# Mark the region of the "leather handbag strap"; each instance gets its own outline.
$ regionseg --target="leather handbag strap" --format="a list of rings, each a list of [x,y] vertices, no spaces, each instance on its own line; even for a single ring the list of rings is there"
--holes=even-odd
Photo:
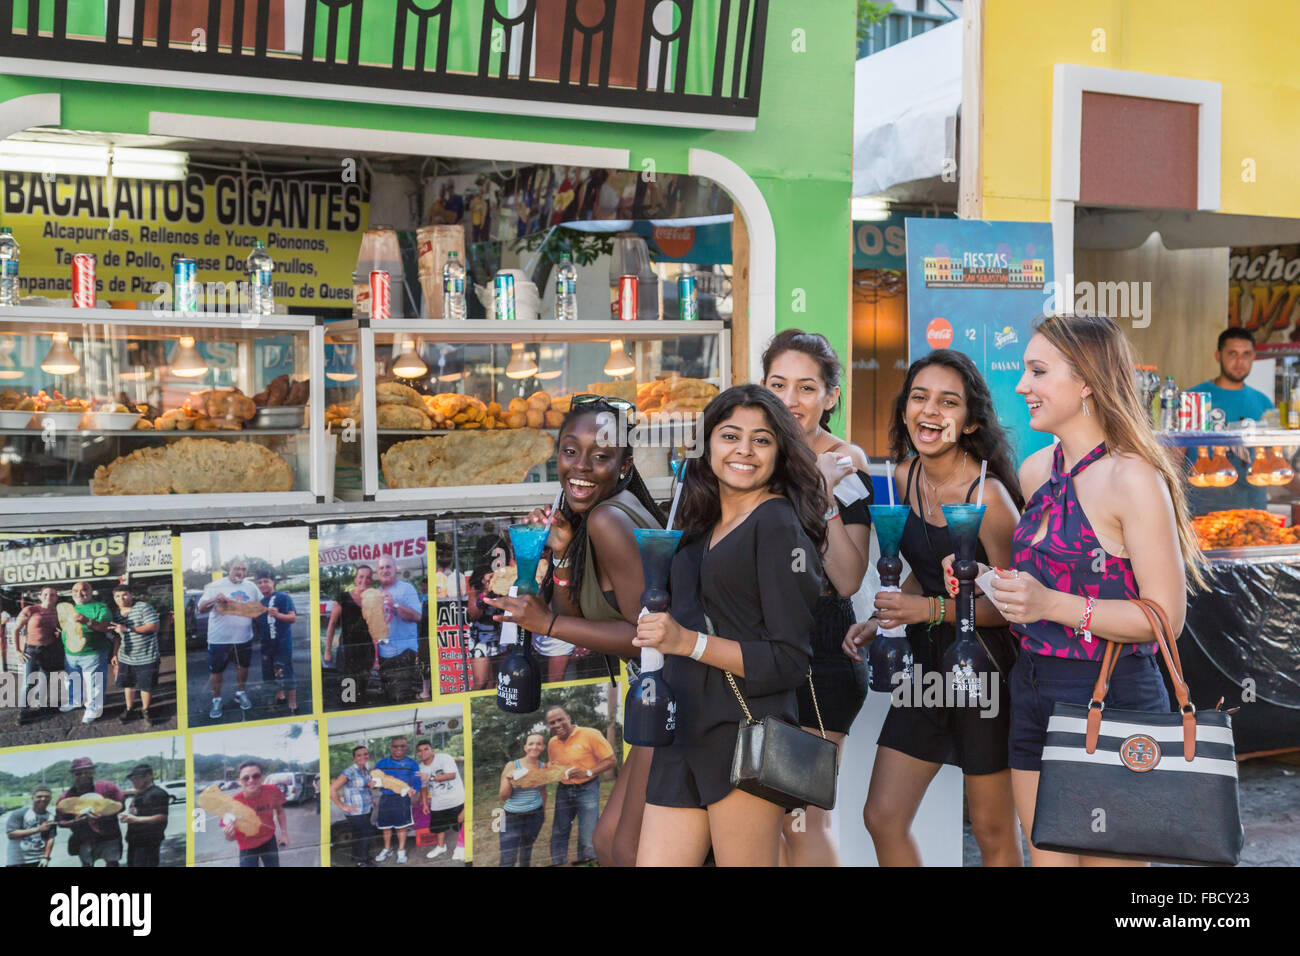
[[[744,699],[740,692],[733,676],[730,671],[723,671],[745,715],[748,724],[757,723],[750,712]],[[808,676],[809,686],[819,727],[820,734],[823,739],[827,739],[814,686],[810,669]]]
[[[1176,648],[1176,642],[1166,613],[1157,603],[1148,599],[1131,599],[1142,611],[1149,623],[1174,687],[1182,718],[1184,733],[1184,756],[1187,761],[1194,760],[1196,745],[1195,707],[1191,702]],[[1086,727],[1085,749],[1089,753],[1095,752],[1098,742],[1104,699],[1120,655],[1120,644],[1107,640],[1101,670],[1089,704]]]

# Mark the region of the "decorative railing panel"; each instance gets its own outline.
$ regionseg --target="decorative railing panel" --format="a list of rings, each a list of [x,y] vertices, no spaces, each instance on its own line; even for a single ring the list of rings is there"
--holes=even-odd
[[[767,0],[102,0],[0,0],[0,58],[169,71],[209,76],[459,95],[755,118],[759,105]]]

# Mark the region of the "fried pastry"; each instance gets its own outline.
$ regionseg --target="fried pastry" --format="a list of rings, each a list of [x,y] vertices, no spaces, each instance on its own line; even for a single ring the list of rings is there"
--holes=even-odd
[[[76,620],[77,612],[74,605],[68,602],[59,602],[56,606],[56,611],[63,634],[64,647],[67,652],[75,654],[84,650],[87,642],[85,626]]]
[[[397,404],[406,405],[419,409],[424,407],[422,396],[415,389],[397,382],[378,382],[375,391],[377,404]]]
[[[283,404],[291,406],[306,405],[309,399],[310,385],[308,379],[304,379],[297,382],[292,383]]]
[[[267,611],[267,607],[256,601],[244,601],[228,600],[224,602],[219,602],[214,606],[224,615],[242,617],[252,619],[258,618]]]
[[[291,490],[293,484],[293,471],[284,459],[264,446],[254,442],[184,438],[168,445],[141,448],[96,469],[91,490],[98,495],[278,492]]]
[[[122,803],[103,796],[97,793],[88,793],[83,795],[64,798],[57,803],[57,809],[61,813],[77,816],[87,815],[93,813],[103,817],[112,816],[121,812],[124,808]]]
[[[363,592],[361,609],[362,615],[373,642],[377,644],[388,639],[388,625],[384,605],[384,593],[380,589],[372,587]]]
[[[224,824],[230,820],[240,832],[248,836],[257,835],[263,827],[255,810],[251,807],[222,792],[217,784],[212,784],[199,793],[196,801],[199,807],[216,817]]]
[[[432,427],[431,419],[421,409],[402,404],[391,404],[387,403],[377,406],[377,419],[379,428],[414,429],[422,429],[426,430]]]
[[[412,791],[411,787],[403,781],[380,770],[371,770],[370,775],[371,779],[379,786],[399,796],[406,796]]]
[[[478,484],[522,483],[531,468],[547,461],[554,452],[554,440],[545,432],[532,429],[458,431],[435,437],[415,439],[394,444],[382,455],[381,463],[388,488],[437,487]]]

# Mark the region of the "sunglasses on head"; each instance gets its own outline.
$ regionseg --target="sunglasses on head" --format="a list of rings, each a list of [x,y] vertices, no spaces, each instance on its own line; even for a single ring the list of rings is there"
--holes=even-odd
[[[595,403],[603,403],[613,408],[633,414],[637,412],[636,404],[620,398],[589,393],[574,395],[571,401],[571,407]]]

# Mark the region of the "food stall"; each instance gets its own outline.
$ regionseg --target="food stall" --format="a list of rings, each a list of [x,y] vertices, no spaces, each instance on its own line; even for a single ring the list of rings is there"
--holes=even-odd
[[[1186,388],[1220,374],[1214,349],[1221,330],[1234,324],[1253,331],[1258,345],[1280,345],[1296,337],[1294,242],[1300,241],[1300,191],[1295,180],[1260,174],[1293,154],[1294,81],[1276,84],[1287,58],[1267,42],[1288,12],[1281,3],[1263,3],[1248,16],[1229,16],[1208,0],[1194,0],[1179,7],[1177,31],[1164,5],[1122,0],[1103,11],[1079,7],[1060,18],[1046,17],[1032,0],[1003,0],[995,4],[966,4],[961,116],[980,120],[961,124],[958,216],[965,219],[1050,225],[1051,258],[1044,299],[1115,318],[1133,347],[1135,359]],[[1197,521],[1214,584],[1210,591],[1192,595],[1180,649],[1196,706],[1241,707],[1233,722],[1238,756],[1300,747],[1300,607],[1294,588],[1297,552],[1292,478],[1271,487],[1268,511],[1209,515]],[[1161,436],[1195,459],[1193,477],[1221,470],[1214,448],[1236,448],[1260,478],[1294,470],[1298,443],[1284,416],[1246,429]],[[1279,405],[1290,400],[1289,388],[1269,375],[1247,381]],[[1219,55],[1226,48],[1257,49],[1259,56],[1235,58]],[[1206,50],[1206,56],[1186,57],[1189,44]],[[1134,136],[1133,129],[1161,130],[1161,136]]]
[[[335,677],[322,644],[354,566],[398,554],[398,576],[418,588],[429,695],[468,721],[470,699],[493,694],[493,676],[469,656],[484,590],[509,587],[508,523],[555,498],[554,433],[573,395],[587,391],[626,398],[665,425],[636,455],[653,494],[668,495],[670,456],[712,393],[755,376],[762,345],[780,327],[822,331],[842,353],[847,339],[848,146],[825,149],[851,121],[851,90],[822,80],[853,60],[846,12],[778,10],[766,2],[677,4],[652,16],[641,4],[609,3],[601,21],[555,4],[470,2],[393,10],[353,1],[270,0],[245,18],[243,3],[158,4],[118,16],[117,5],[21,4],[0,28],[0,175],[5,187],[0,219],[23,248],[17,271],[23,304],[0,306],[0,560],[4,622],[34,604],[47,568],[106,528],[170,533],[171,559],[155,548],[149,574],[169,565],[175,577],[176,654],[189,653],[188,689],[176,702],[175,735],[190,778],[209,727],[201,593],[238,556],[279,570],[298,589],[299,684],[326,757]],[[557,256],[562,223],[610,232],[587,241],[593,261],[579,263],[577,317],[554,321],[550,288],[539,278],[540,318],[483,319],[471,285]],[[245,260],[259,239],[275,258],[275,309],[252,315],[245,299],[172,311],[174,259],[194,257],[204,289],[246,281]],[[424,268],[421,231],[452,226],[471,270],[466,320],[441,319],[441,275]],[[610,317],[610,243],[631,234],[652,248],[657,274],[639,274],[642,306],[627,322]],[[840,36],[842,51],[765,58],[767,38]],[[97,257],[97,308],[72,308],[74,254]],[[674,262],[699,275],[699,320],[677,319]],[[368,269],[390,273],[391,319],[370,311]],[[603,658],[576,656],[564,682],[609,681]],[[814,101],[759,101],[762,80],[773,90],[825,87]],[[133,576],[133,551],[95,577],[97,593]],[[12,746],[54,742],[0,725],[0,771]],[[693,259],[684,251],[703,242],[703,219],[724,234],[721,250]],[[126,732],[93,723],[68,733],[76,739]],[[22,668],[10,625],[0,665]],[[367,230],[385,233],[383,252],[365,250]]]

